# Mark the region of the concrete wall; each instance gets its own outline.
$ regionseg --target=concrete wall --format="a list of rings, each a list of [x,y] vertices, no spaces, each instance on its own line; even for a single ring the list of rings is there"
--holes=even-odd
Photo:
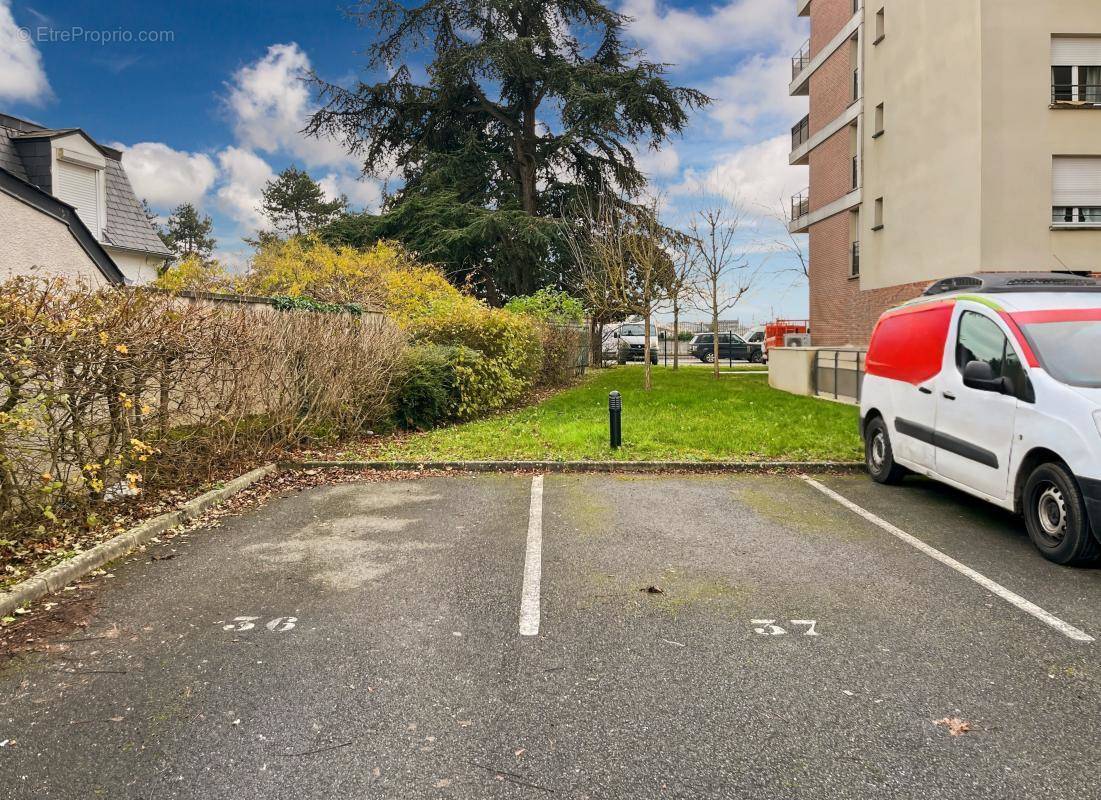
[[[1095,271],[1101,268],[1101,230],[1051,230],[1053,155],[1101,156],[1101,109],[1057,110],[1051,108],[1051,40],[1053,34],[1101,35],[1101,3],[1096,0],[982,0],[982,67],[983,83],[982,238],[981,267],[990,270],[1078,269]]]
[[[980,261],[983,111],[980,0],[867,0],[865,7],[864,85],[866,119],[871,119],[878,103],[884,103],[885,133],[874,139],[874,124],[863,125],[863,204],[861,226],[861,289],[877,289],[975,271]],[[884,9],[886,37],[878,44],[873,44],[876,13]],[[873,232],[875,199],[884,198],[884,229]]]
[[[814,394],[813,368],[817,352],[817,348],[769,348],[769,383],[772,388],[798,395],[809,396]]]
[[[85,281],[94,286],[106,285],[107,281],[91,258],[72,235],[67,225],[7,194],[0,192],[0,280],[15,276],[26,275],[43,277],[58,276]]]

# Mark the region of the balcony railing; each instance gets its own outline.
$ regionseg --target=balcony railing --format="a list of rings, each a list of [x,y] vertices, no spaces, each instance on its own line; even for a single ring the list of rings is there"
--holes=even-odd
[[[810,212],[810,208],[809,187],[791,198],[791,221],[796,222],[801,218],[807,216]]]
[[[809,115],[806,115],[799,123],[792,127],[792,152],[797,150],[810,139],[809,126]]]
[[[851,187],[853,191],[860,186],[860,173],[859,166],[860,168],[859,156],[853,156],[851,164]]]
[[[1057,105],[1062,103],[1086,106],[1101,106],[1101,85],[1085,84],[1052,84],[1052,104]]]
[[[853,242],[851,252],[851,276],[856,277],[860,276],[860,244],[858,240],[857,242]]]
[[[1060,226],[1101,226],[1101,207],[1093,207],[1084,206],[1080,207],[1053,207],[1052,220],[1053,225]]]
[[[796,54],[792,58],[792,81],[807,67],[810,62],[810,40],[808,39]]]

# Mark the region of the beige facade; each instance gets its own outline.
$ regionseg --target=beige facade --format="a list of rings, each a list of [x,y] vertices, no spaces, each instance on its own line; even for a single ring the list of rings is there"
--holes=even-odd
[[[1073,225],[1053,224],[1053,160],[1062,157],[1101,157],[1101,103],[1057,103],[1053,94],[1053,41],[1069,38],[1087,43],[1097,36],[1101,53],[1101,1],[1092,0],[846,0],[796,0],[797,11],[811,16],[812,35],[802,75],[793,67],[792,93],[810,95],[811,111],[804,144],[793,130],[792,163],[811,164],[810,202],[793,211],[792,231],[810,233],[812,330],[817,344],[863,344],[879,311],[935,279],[978,271],[1054,270],[1101,271],[1101,223],[1075,217]],[[815,75],[829,67],[829,48],[851,47],[852,72],[844,76],[853,95],[845,112],[826,122],[814,109],[832,106],[830,85]],[[847,126],[857,134],[856,164],[852,189],[842,197],[835,188],[824,193],[814,182],[828,180],[832,170],[819,163],[849,156],[838,147],[829,155],[829,141]],[[832,217],[850,213],[849,233]]]
[[[69,279],[85,281],[94,286],[101,286],[107,283],[103,274],[89,255],[71,233],[67,224],[8,194],[0,191],[0,281],[15,276],[61,276]]]

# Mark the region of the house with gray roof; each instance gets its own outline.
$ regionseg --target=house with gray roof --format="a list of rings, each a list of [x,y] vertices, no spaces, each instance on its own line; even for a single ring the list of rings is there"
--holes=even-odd
[[[0,113],[0,276],[15,274],[55,274],[86,278],[98,283],[144,284],[153,280],[173,256],[149,222],[123,168],[120,151],[97,143],[80,128],[51,129]]]

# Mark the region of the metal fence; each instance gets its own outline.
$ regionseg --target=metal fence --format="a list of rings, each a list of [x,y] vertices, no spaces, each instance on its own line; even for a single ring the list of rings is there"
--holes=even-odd
[[[817,396],[848,403],[859,404],[861,397],[862,384],[865,373],[866,352],[862,350],[848,349],[822,349],[817,352],[814,371],[815,381],[815,389]]]
[[[670,367],[676,365],[684,367],[711,367],[715,362],[701,359],[692,353],[690,340],[675,340],[670,336],[653,343],[652,352],[656,353],[656,365]],[[601,353],[602,365],[618,364],[619,354],[617,350],[606,345]],[[726,356],[719,358],[720,365],[726,367],[743,366],[751,362],[746,359],[737,359],[732,357],[732,353],[728,351]],[[632,351],[625,363],[639,365],[643,363],[641,356]],[[765,371],[766,366],[761,363],[760,368]],[[720,357],[725,348],[720,347]],[[724,329],[721,333],[728,332]]]

